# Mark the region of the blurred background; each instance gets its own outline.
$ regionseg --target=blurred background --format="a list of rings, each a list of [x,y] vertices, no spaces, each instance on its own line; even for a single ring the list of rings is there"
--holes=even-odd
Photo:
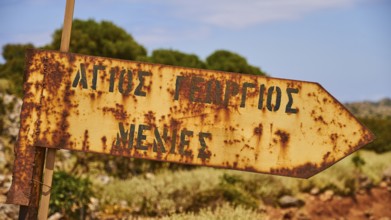
[[[263,0],[234,1],[230,0],[168,1],[148,0],[106,0],[88,1],[76,0],[71,40],[70,52],[164,64],[262,75],[273,77],[319,82],[369,128],[375,133],[377,140],[323,172],[307,180],[208,168],[90,154],[58,151],[50,206],[52,219],[121,219],[136,218],[204,219],[391,219],[391,152],[391,37],[391,2],[386,0],[281,0],[277,1]],[[4,202],[12,177],[13,147],[17,139],[21,104],[24,64],[24,53],[26,48],[41,48],[58,50],[60,43],[65,1],[33,0],[2,0],[0,4],[0,120],[0,203]],[[17,219],[18,206],[0,204],[0,219]]]

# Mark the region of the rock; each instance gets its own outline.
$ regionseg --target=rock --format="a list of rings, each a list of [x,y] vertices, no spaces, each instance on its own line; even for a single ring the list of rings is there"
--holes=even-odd
[[[120,200],[119,202],[119,206],[122,208],[124,208],[128,207],[128,202],[124,200]]]
[[[59,220],[63,218],[61,217],[63,217],[61,213],[57,212],[55,213],[48,218],[48,220]]]
[[[4,105],[8,105],[12,103],[16,98],[15,96],[7,94],[2,94],[0,97],[1,98],[3,99],[3,103]]]
[[[373,218],[373,214],[370,210],[366,210],[364,213],[364,216],[368,219],[369,219]]]
[[[12,121],[16,121],[19,117],[19,113],[18,115],[19,112],[15,112],[17,111],[13,112],[12,111],[9,115],[8,113],[8,119]]]
[[[4,183],[2,188],[6,189],[7,193],[8,192],[11,186],[12,182],[6,182]]]
[[[290,196],[286,195],[282,197],[278,200],[279,205],[283,208],[296,207],[300,207],[304,205],[305,203],[304,201],[299,199],[292,196]]]
[[[335,193],[331,190],[328,190],[326,191],[322,194],[321,194],[319,198],[320,198],[320,200],[324,202],[324,201],[328,201],[332,199],[334,194]]]
[[[60,150],[58,151],[65,160],[70,159],[72,155],[71,152],[72,151],[66,150]]]
[[[391,166],[389,167],[385,170],[383,172],[383,177],[382,179],[387,182],[391,182]]]
[[[100,175],[96,178],[100,181],[101,184],[106,185],[111,181],[109,176],[105,175]]]
[[[89,210],[94,211],[98,210],[99,206],[99,200],[97,198],[91,197],[90,199],[90,203],[88,205]]]
[[[5,220],[18,219],[19,211],[19,207],[16,205],[4,204],[0,204],[0,219]]]
[[[0,168],[1,166],[1,165],[5,165],[6,163],[5,155],[3,151],[0,150]]]
[[[311,189],[310,194],[313,195],[318,195],[320,191],[319,188],[315,187]]]
[[[151,179],[151,180],[155,179],[155,175],[152,173],[146,173],[145,176],[146,179]]]
[[[6,179],[6,176],[2,174],[0,174],[0,186],[2,186]]]
[[[291,210],[285,213],[284,214],[282,218],[284,220],[289,220],[293,219],[294,214]]]
[[[17,127],[10,127],[7,129],[7,133],[12,137],[16,138],[18,136],[19,132],[19,128]]]
[[[388,185],[387,182],[383,181],[381,181],[379,185],[379,187],[383,188],[387,188]]]
[[[7,197],[4,195],[0,194],[0,203],[3,203],[1,204],[5,203]]]
[[[299,212],[296,217],[297,220],[310,220],[311,219],[308,214],[309,213]]]
[[[373,183],[373,182],[369,177],[365,176],[360,176],[359,181],[360,189],[368,189],[372,188],[374,184]]]
[[[1,139],[0,140],[0,165],[3,164],[7,163],[6,162],[5,153],[5,146]],[[0,126],[0,130],[1,132],[1,128]],[[0,119],[1,121],[1,117]],[[1,123],[0,125],[1,127]]]

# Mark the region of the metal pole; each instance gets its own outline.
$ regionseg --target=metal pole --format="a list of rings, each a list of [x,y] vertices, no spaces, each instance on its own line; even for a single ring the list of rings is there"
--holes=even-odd
[[[37,219],[39,203],[39,199],[41,190],[41,183],[43,172],[44,163],[45,157],[45,148],[37,147],[35,147],[34,152],[32,177],[31,182],[32,188],[31,186],[30,193],[27,194],[29,201],[28,199],[28,204],[24,205],[20,205],[19,216],[18,220],[35,220]]]
[[[38,212],[38,219],[40,220],[47,219],[48,214],[49,210],[50,192],[51,187],[55,160],[56,149],[47,148],[46,157],[46,164],[44,170],[44,176],[42,188],[42,192],[40,204]],[[61,43],[60,50],[62,52],[68,52],[70,43],[72,23],[74,8],[75,0],[67,0],[66,5],[64,19],[64,23],[62,33]]]

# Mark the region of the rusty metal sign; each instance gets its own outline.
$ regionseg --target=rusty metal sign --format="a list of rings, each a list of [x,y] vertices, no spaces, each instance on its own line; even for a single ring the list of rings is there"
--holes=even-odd
[[[23,127],[20,134],[19,153],[23,158],[23,150],[30,151],[27,146],[36,146],[92,152],[164,161],[224,168],[305,178],[309,177],[323,170],[373,140],[373,134],[359,122],[336,100],[324,89],[316,83],[223,72],[136,62],[52,51],[36,50],[29,50],[27,54],[25,93],[21,118]]]

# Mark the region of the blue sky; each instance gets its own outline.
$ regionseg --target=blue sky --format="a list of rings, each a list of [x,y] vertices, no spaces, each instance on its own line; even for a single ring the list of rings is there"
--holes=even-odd
[[[216,49],[227,49],[238,53],[247,58],[252,65],[258,66],[274,77],[319,82],[335,97],[342,102],[370,100],[375,101],[385,97],[391,97],[391,0],[210,0],[185,1],[181,0],[76,0],[74,18],[102,20],[109,20],[123,28],[150,52],[158,48],[176,49],[188,53],[193,53],[204,59]],[[53,31],[62,26],[65,4],[65,0],[1,0],[0,5],[0,46],[10,43],[32,43],[38,47],[50,42]],[[0,57],[0,63],[5,61]]]

